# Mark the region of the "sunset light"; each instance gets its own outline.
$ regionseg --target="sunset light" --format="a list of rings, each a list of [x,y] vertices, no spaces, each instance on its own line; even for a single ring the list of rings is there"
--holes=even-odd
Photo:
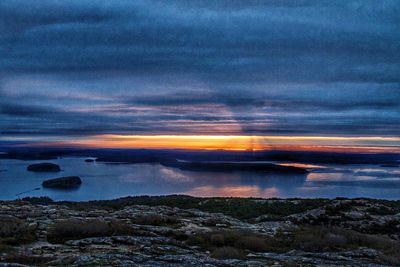
[[[259,136],[237,135],[123,135],[105,134],[103,135],[96,135],[71,141],[60,141],[35,143],[35,146],[51,146],[99,148],[140,149],[176,149],[199,150],[217,150],[240,151],[250,151],[277,150],[300,151],[355,152],[399,152],[400,137],[354,137],[332,136]]]

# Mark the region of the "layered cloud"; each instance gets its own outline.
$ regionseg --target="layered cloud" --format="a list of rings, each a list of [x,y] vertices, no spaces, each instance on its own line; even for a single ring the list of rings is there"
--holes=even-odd
[[[397,1],[333,1],[315,0],[293,1],[110,1],[93,0],[66,1],[5,0],[0,2],[0,131],[3,136],[66,136],[105,134],[222,134],[268,135],[272,134],[295,135],[355,135],[398,136],[400,132],[400,6]]]

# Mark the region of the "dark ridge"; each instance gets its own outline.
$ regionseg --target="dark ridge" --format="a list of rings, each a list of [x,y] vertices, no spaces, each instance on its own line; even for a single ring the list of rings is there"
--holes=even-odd
[[[305,169],[291,166],[286,166],[269,163],[237,162],[192,162],[180,161],[174,160],[176,161],[170,161],[162,162],[163,166],[179,168],[183,170],[200,171],[220,171],[224,172],[235,171],[246,171],[269,172],[273,173],[296,174],[305,174],[309,172]]]
[[[391,166],[398,166],[400,161],[400,154],[396,153],[375,153],[371,154],[365,153],[348,153],[326,152],[310,152],[288,151],[256,151],[252,152],[248,151],[239,152],[235,151],[203,151],[181,150],[162,150],[130,149],[80,149],[34,148],[23,147],[25,148],[2,148],[5,153],[0,154],[0,159],[21,159],[25,160],[48,159],[54,159],[58,157],[74,156],[87,157],[96,157],[96,161],[105,162],[144,163],[159,163],[179,159],[189,161],[267,161],[323,164],[324,163],[349,164],[377,164]]]

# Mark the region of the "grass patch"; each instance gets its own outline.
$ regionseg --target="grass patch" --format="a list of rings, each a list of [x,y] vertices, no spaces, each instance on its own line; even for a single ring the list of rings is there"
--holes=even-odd
[[[366,211],[370,213],[372,215],[393,215],[399,212],[394,209],[386,206],[380,206],[379,208],[377,207],[372,207],[367,209]]]
[[[219,218],[208,218],[210,219],[206,219],[203,223],[204,226],[215,227],[217,225],[230,225],[229,221],[226,221]]]
[[[394,200],[378,200],[372,199],[369,201],[371,201],[378,204],[391,208],[393,210],[394,214],[400,213],[400,200],[392,201]]]
[[[69,240],[73,240],[86,238],[91,237],[100,237],[120,235],[131,235],[135,234],[134,229],[127,224],[119,221],[107,222],[99,220],[86,220],[84,221],[72,220],[58,222],[51,226],[48,232],[47,239],[50,243],[63,243]]]
[[[242,259],[246,257],[245,253],[241,250],[237,249],[233,247],[223,246],[225,247],[222,247],[214,249],[211,255],[213,257],[217,259]]]
[[[296,249],[310,252],[333,251],[337,251],[353,249],[364,247],[374,249],[383,253],[383,256],[378,259],[376,259],[378,263],[389,264],[396,262],[400,262],[400,252],[398,249],[400,246],[400,242],[383,236],[375,235],[365,234],[350,230],[334,227],[322,227],[312,226],[300,228],[300,229],[287,237],[283,237],[286,241],[282,243],[287,245],[286,250]]]
[[[36,236],[35,229],[23,221],[15,217],[11,216],[0,216],[0,244],[5,245],[17,245],[21,244],[28,243],[35,241],[37,237]]]
[[[179,221],[176,217],[156,214],[145,214],[147,215],[142,215],[138,216],[133,219],[132,218],[132,223],[142,225],[150,225],[157,226],[174,225],[180,222]]]
[[[267,215],[274,220],[280,220],[286,216],[311,210],[334,202],[328,199],[270,199],[270,200],[255,198],[201,198],[182,195],[169,195],[167,196],[144,196],[126,197],[113,200],[106,200],[82,202],[56,202],[56,204],[63,204],[79,210],[90,210],[94,208],[111,209],[119,210],[127,206],[136,205],[161,206],[177,207],[183,209],[198,209],[202,211],[214,213],[222,213],[242,220],[246,220],[256,218],[262,215]],[[369,199],[349,199],[349,202],[340,203],[339,205],[330,205],[327,209],[328,214],[339,214],[350,210],[355,206],[366,205],[358,200],[364,200],[370,203],[388,207],[383,212],[388,212],[396,214],[400,212],[400,201]]]
[[[164,235],[165,237],[169,237],[179,241],[186,241],[188,239],[188,235],[186,233],[179,231],[174,231],[170,230],[172,231],[167,231]]]
[[[41,196],[43,197],[26,197],[22,198],[22,201],[26,201],[30,203],[30,204],[39,205],[46,205],[53,204],[54,202],[51,198],[46,196]]]
[[[389,220],[382,224],[372,224],[366,231],[371,234],[384,234],[388,235],[397,234],[399,233],[400,225],[399,221],[397,220]]]
[[[233,248],[237,250],[243,255],[246,251],[259,252],[269,252],[284,253],[294,249],[309,252],[333,252],[351,250],[357,249],[363,247],[374,249],[381,252],[382,256],[374,260],[378,263],[385,264],[392,264],[396,262],[400,262],[400,252],[398,249],[400,246],[400,242],[381,236],[364,234],[351,230],[334,227],[306,226],[288,234],[279,232],[273,237],[251,232],[238,230],[223,231],[219,231],[208,233],[202,233],[189,237],[186,244],[199,246],[205,250],[211,250],[213,256],[215,251],[219,251],[216,257],[224,258],[224,251],[227,250],[226,254],[229,255],[229,251]]]
[[[127,206],[136,205],[161,206],[177,207],[183,209],[198,209],[202,211],[214,213],[222,213],[240,219],[249,219],[258,217],[262,215],[268,214],[280,216],[285,216],[302,212],[316,208],[329,203],[329,199],[289,199],[280,201],[276,199],[273,201],[266,201],[265,199],[247,198],[199,198],[182,195],[171,195],[167,196],[144,196],[128,197],[111,200],[80,202],[57,202],[57,204],[63,204],[79,210],[90,210],[94,208],[113,209],[121,209]]]
[[[0,253],[7,253],[13,250],[13,248],[9,245],[8,245],[1,243],[1,239],[0,242]]]
[[[212,250],[212,256],[218,258],[242,258],[245,254],[244,250],[248,250],[256,252],[261,252],[270,250],[270,245],[268,241],[268,237],[260,234],[256,234],[248,231],[236,230],[227,230],[223,231],[217,231],[209,233],[200,233],[189,237],[187,241],[187,245],[199,246],[206,250]]]
[[[51,261],[55,259],[51,257],[36,256],[32,255],[20,254],[10,254],[5,257],[3,261],[9,263],[17,263],[27,265],[37,265],[42,266]]]
[[[287,244],[287,249],[297,249],[310,252],[327,251],[336,251],[342,249],[353,249],[361,247],[366,247],[378,250],[383,252],[392,250],[395,247],[400,247],[400,242],[383,236],[366,234],[361,233],[351,230],[335,227],[311,226],[306,226],[300,228],[292,233],[287,235],[279,233],[275,236],[276,239],[285,240],[287,241],[280,244]]]
[[[326,209],[326,214],[332,216],[340,214],[344,212],[347,212],[351,210],[355,205],[351,202],[342,202],[344,203],[339,203],[335,205],[330,205],[326,206],[325,211]]]

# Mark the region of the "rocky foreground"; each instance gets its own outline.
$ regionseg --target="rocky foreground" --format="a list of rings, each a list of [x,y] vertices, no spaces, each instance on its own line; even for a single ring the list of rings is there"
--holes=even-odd
[[[119,200],[77,203],[69,202],[57,203],[45,198],[41,199],[30,198],[23,201],[0,201],[0,266],[185,266],[400,266],[400,202],[362,199],[352,200],[345,199],[325,200],[234,199],[228,198],[201,199],[182,196],[172,196],[153,198],[127,198]]]

